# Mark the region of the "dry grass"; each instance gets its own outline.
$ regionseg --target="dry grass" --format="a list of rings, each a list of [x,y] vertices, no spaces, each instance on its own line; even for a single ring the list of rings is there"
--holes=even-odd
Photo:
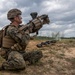
[[[75,45],[74,47],[75,43],[75,42],[71,41],[67,43],[65,42],[57,42],[56,44],[52,45],[48,45],[41,48],[38,48],[35,46],[43,40],[38,41],[38,40],[33,41],[35,40],[32,40],[29,44],[26,49],[27,51],[36,50],[41,50],[43,53],[43,57],[39,62],[34,65],[27,65],[27,66],[26,70],[24,70],[20,72],[12,72],[8,71],[10,72],[3,71],[5,72],[1,71],[0,74],[1,75],[75,75]],[[1,64],[3,60],[2,61],[2,57],[0,60],[1,60]]]

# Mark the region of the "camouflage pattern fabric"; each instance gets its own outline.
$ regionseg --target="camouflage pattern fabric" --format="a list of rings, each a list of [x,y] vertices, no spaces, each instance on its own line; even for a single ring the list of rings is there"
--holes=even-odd
[[[19,52],[15,51],[11,51],[8,56],[8,60],[7,61],[3,63],[2,67],[6,70],[20,70],[25,69],[26,65],[24,60],[22,56]]]
[[[26,68],[26,64],[25,61],[29,61],[30,64],[34,64],[39,61],[42,57],[43,56],[41,51],[32,51],[27,53],[23,51],[19,52],[15,51],[11,51],[8,56],[8,57],[7,61],[3,63],[2,67],[6,70],[22,70]]]
[[[25,61],[29,61],[30,64],[36,64],[37,61],[38,63],[39,59],[41,59],[43,56],[42,51],[36,50],[34,51],[23,53],[22,54]]]
[[[29,32],[28,31],[24,31],[18,32],[18,29],[22,26],[20,25],[17,27],[13,26],[15,25],[10,25],[7,30],[6,35],[10,36],[11,38],[12,36],[12,40],[13,39],[23,47],[23,50],[25,46],[26,47],[28,45],[30,38]]]
[[[25,51],[24,51],[30,40],[30,35],[28,34],[36,32],[41,28],[42,28],[43,24],[48,24],[50,22],[48,17],[49,16],[45,14],[40,16],[39,16],[25,25],[21,27],[21,25],[17,26],[13,25],[11,25],[15,23],[10,24],[8,28],[7,28],[5,32],[5,36],[2,37],[4,38],[2,42],[3,44],[2,43],[2,48],[3,48],[7,49],[4,51],[6,51],[4,56],[6,57],[5,60],[6,58],[6,62],[3,63],[2,66],[5,70],[18,70],[25,69],[26,66],[25,61],[28,61],[32,64],[36,64],[34,63],[38,62],[39,59],[43,56],[41,51],[34,51],[26,53]],[[21,11],[17,9],[13,9],[9,11],[7,15],[7,18],[12,22],[14,21],[14,17],[16,16],[20,17],[17,15],[21,15]],[[7,36],[10,37],[10,40],[7,39],[9,38],[6,39]],[[16,42],[12,44],[12,42],[14,41]],[[9,41],[13,41],[11,42],[7,42]],[[20,21],[19,25],[21,23]],[[8,47],[9,46],[11,47]]]
[[[18,9],[12,9],[8,12],[7,17],[9,20],[13,18],[18,15],[21,15],[23,13]]]
[[[36,64],[34,63],[38,62],[38,59],[39,61],[42,57],[43,56],[41,51],[37,51],[36,49],[36,51],[26,52],[23,50],[21,50],[17,51],[18,50],[13,51],[12,49],[6,49],[7,52],[6,53],[4,56],[6,57],[6,63],[5,61],[2,65],[3,69],[8,70],[22,70],[26,68],[26,64],[25,61],[29,61],[30,64]],[[26,47],[30,39],[29,33],[27,29],[27,31],[20,32],[18,33],[17,31],[19,27],[21,27],[20,25],[17,29],[15,26],[11,25],[10,25],[7,30],[6,33],[6,35],[13,37],[11,38],[13,39],[22,46],[22,47],[24,50],[24,45]]]

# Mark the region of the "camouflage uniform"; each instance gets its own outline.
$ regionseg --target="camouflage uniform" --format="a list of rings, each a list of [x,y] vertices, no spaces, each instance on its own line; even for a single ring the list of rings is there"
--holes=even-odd
[[[26,28],[20,32],[18,32],[19,28],[23,26],[21,25],[20,25],[17,27],[11,23],[10,25],[6,26],[3,34],[4,36],[3,37],[2,48],[1,48],[3,52],[4,50],[4,54],[0,55],[7,60],[3,63],[1,68],[7,70],[21,70],[26,68],[26,64],[25,61],[29,61],[32,65],[33,64],[36,62],[43,56],[41,51],[36,51],[28,52],[28,53],[25,51],[24,51],[26,47],[27,46],[29,41],[30,41],[30,35],[28,34],[35,32],[37,30],[39,30],[41,27],[38,29],[36,27],[36,30],[35,29],[33,25],[26,26]],[[11,21],[15,16],[20,15],[21,15],[21,11],[17,9],[13,9],[9,11],[7,15],[8,19]],[[11,43],[13,42],[16,44]],[[7,47],[9,46],[10,44],[10,47]],[[7,45],[8,43],[8,46]]]
[[[17,29],[14,25],[10,25],[7,30],[6,33],[7,36],[11,36],[12,38],[13,39],[18,43],[21,45],[22,49],[18,50],[7,49],[3,48],[6,52],[6,54],[2,56],[6,59],[6,62],[3,63],[2,67],[7,70],[18,70],[25,69],[26,66],[25,61],[29,61],[31,65],[32,64],[33,64],[37,62],[42,56],[42,52],[40,51],[36,51],[28,52],[28,53],[25,51],[24,50],[26,47],[30,39],[30,36],[28,30],[26,31],[22,31],[25,33],[22,34],[21,32],[17,32],[17,31],[21,26],[20,24]]]
[[[26,68],[26,64],[25,61],[28,61],[32,64],[36,63],[41,57],[42,59],[42,55],[43,56],[41,51],[33,51],[26,53],[28,52],[24,51],[30,40],[30,35],[28,34],[35,32],[36,32],[41,28],[43,24],[45,24],[49,23],[48,18],[47,19],[45,18],[43,20],[43,16],[44,18],[45,16],[46,15],[42,15],[42,16],[33,20],[29,23],[25,25],[24,24],[24,28],[21,27],[23,27],[22,25],[18,25],[17,27],[11,23],[11,24],[5,27],[3,38],[2,45],[2,49],[1,47],[2,51],[6,51],[2,53],[5,53],[1,55],[2,57],[6,59],[6,63],[5,61],[2,65],[2,69],[9,70],[22,70]],[[13,18],[18,15],[21,15],[21,11],[17,9],[13,9],[9,11],[7,15],[8,19],[13,22]],[[42,18],[42,21],[41,19]]]

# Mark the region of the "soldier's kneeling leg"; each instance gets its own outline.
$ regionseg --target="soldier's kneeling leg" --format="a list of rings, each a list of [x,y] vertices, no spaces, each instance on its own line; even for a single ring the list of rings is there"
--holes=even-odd
[[[43,56],[42,51],[36,50],[38,51],[32,51],[25,54],[24,53],[24,57],[25,61],[29,61],[30,64],[34,64],[40,60]]]
[[[6,70],[21,70],[25,69],[26,65],[22,55],[18,52],[17,51],[13,51],[9,53],[8,60],[7,61],[3,63],[2,67]]]

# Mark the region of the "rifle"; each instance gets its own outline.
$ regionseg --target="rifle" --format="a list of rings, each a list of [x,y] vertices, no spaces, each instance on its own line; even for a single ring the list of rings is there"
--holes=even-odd
[[[52,45],[56,43],[58,41],[54,40],[49,41],[41,42],[42,43],[35,45],[39,48],[40,48],[47,45],[51,44]]]

